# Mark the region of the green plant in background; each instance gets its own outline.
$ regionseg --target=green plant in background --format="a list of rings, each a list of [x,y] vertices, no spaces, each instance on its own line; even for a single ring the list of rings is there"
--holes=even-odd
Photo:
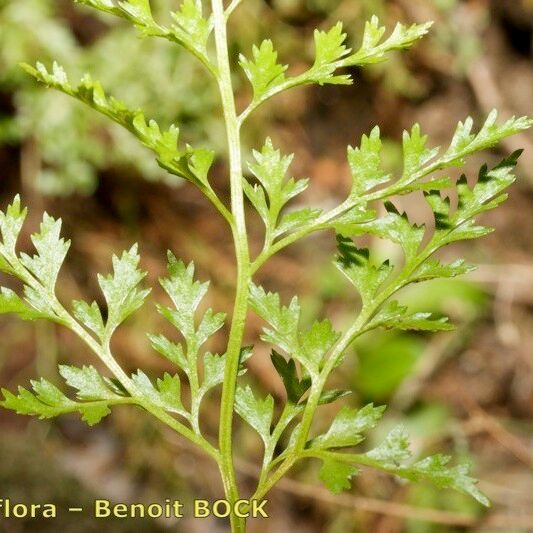
[[[194,268],[168,253],[168,276],[160,280],[173,305],[158,305],[159,312],[183,335],[181,344],[160,335],[150,335],[153,348],[177,367],[179,374],[166,373],[154,383],[141,369],[129,377],[115,360],[110,344],[115,329],[144,303],[150,291],[141,287],[143,278],[136,245],[113,260],[113,273],[97,277],[107,305],[104,313],[95,302],[75,301],[67,309],[55,295],[56,280],[70,244],[60,237],[61,222],[45,214],[39,231],[31,237],[37,254],[17,253],[16,243],[27,213],[18,196],[0,217],[0,269],[24,282],[24,295],[2,288],[0,310],[29,320],[45,319],[67,327],[82,339],[112,374],[106,378],[93,367],[60,366],[59,370],[68,385],[78,392],[73,400],[45,379],[32,381],[32,390],[20,388],[17,395],[5,390],[2,406],[20,413],[46,418],[77,411],[89,425],[98,423],[116,405],[129,404],[141,407],[203,450],[219,467],[226,498],[233,504],[243,497],[237,483],[234,465],[233,425],[235,412],[257,432],[265,445],[260,477],[251,499],[261,499],[298,462],[312,458],[321,462],[320,478],[334,493],[346,489],[363,464],[412,481],[426,481],[470,495],[488,505],[466,465],[448,466],[449,458],[440,454],[411,461],[408,436],[402,426],[392,430],[380,445],[364,453],[352,451],[378,423],[385,409],[370,404],[360,409],[340,407],[327,432],[316,434],[312,425],[320,406],[342,399],[349,391],[328,389],[328,379],[357,337],[377,329],[444,331],[452,328],[446,319],[423,312],[412,312],[393,298],[404,287],[427,280],[456,277],[473,269],[462,260],[443,264],[433,255],[449,243],[485,236],[491,229],[476,224],[475,217],[505,201],[519,152],[512,155],[493,168],[482,167],[476,185],[470,188],[464,175],[455,186],[460,201],[454,210],[440,192],[455,185],[438,171],[462,165],[468,157],[531,125],[527,118],[511,119],[499,125],[493,112],[476,134],[470,118],[459,124],[447,149],[429,148],[417,124],[403,138],[403,173],[396,177],[382,171],[380,130],[376,128],[355,147],[348,147],[348,161],[353,179],[351,192],[342,204],[328,211],[310,207],[286,209],[287,204],[308,186],[307,180],[296,180],[287,174],[293,156],[283,156],[268,138],[261,150],[254,152],[248,177],[243,176],[241,130],[255,109],[278,93],[303,84],[351,84],[349,69],[383,61],[391,51],[409,48],[428,31],[430,24],[406,26],[398,24],[387,38],[376,17],[366,24],[361,46],[354,51],[347,47],[341,24],[314,33],[315,60],[307,70],[294,76],[278,59],[273,43],[268,39],[253,48],[250,57],[240,56],[239,63],[253,89],[249,105],[240,111],[236,109],[226,31],[227,22],[240,0],[223,7],[222,0],[212,0],[210,16],[204,16],[200,2],[185,0],[168,25],[154,21],[149,0],[81,0],[82,4],[128,20],[145,36],[158,37],[183,47],[199,60],[219,90],[227,136],[231,206],[226,206],[208,180],[215,152],[182,143],[177,126],[163,127],[105,93],[102,85],[86,74],[79,84],[72,84],[62,66],[23,66],[34,78],[83,102],[130,131],[145,146],[153,151],[161,168],[196,185],[215,206],[233,233],[237,266],[235,299],[225,354],[204,353],[202,345],[226,323],[226,315],[208,310],[199,317],[198,309],[209,285],[195,280]],[[301,324],[298,298],[283,306],[279,296],[252,283],[254,274],[271,256],[308,235],[326,229],[337,233],[338,253],[334,263],[359,293],[358,315],[344,333],[336,332],[330,320],[316,320],[308,329]],[[249,307],[267,323],[261,340],[273,345],[271,360],[286,388],[287,399],[278,406],[271,396],[259,399],[252,389],[239,383],[252,349],[245,346],[244,337]],[[435,217],[435,230],[413,224],[390,203],[392,197],[422,191]],[[367,249],[359,248],[352,238],[370,234],[393,242],[402,248],[403,262],[375,262]],[[205,434],[201,412],[203,398],[222,384],[218,443]],[[245,196],[264,222],[265,236],[261,252],[252,259],[245,218]],[[232,512],[230,519],[233,531],[244,531],[245,519]],[[382,202],[387,214],[379,217],[372,204]],[[190,395],[182,394],[182,381],[187,381]]]
[[[66,102],[61,95],[37,89],[17,66],[19,60],[55,58],[67,68],[80,72],[90,71],[112,90],[121,93],[126,101],[137,103],[156,115],[156,119],[168,119],[179,122],[190,139],[222,149],[223,124],[216,116],[217,104],[216,90],[202,82],[201,67],[180,48],[167,46],[157,40],[139,40],[127,25],[110,19],[88,18],[81,28],[88,34],[81,44],[69,24],[67,8],[52,0],[30,0],[26,2],[0,1],[0,91],[12,95],[13,114],[0,115],[0,144],[22,144],[25,155],[30,149],[41,163],[31,176],[23,176],[27,184],[45,194],[65,195],[74,193],[89,194],[96,188],[98,172],[121,169],[132,171],[150,180],[169,180],[173,183],[182,182],[159,168],[148,150],[139,150],[138,144],[125,132],[104,119],[96,120],[92,112],[75,102]],[[161,0],[157,4],[158,12],[170,10],[169,0]],[[115,55],[117,49],[129,50],[118,62]]]

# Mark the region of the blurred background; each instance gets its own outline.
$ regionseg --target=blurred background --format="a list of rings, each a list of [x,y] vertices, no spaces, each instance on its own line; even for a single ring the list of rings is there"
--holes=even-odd
[[[470,159],[466,172],[473,177],[483,162],[493,163],[516,148],[526,148],[508,202],[483,219],[497,231],[483,240],[448,252],[481,266],[465,279],[421,285],[404,294],[404,299],[415,309],[448,314],[458,326],[455,332],[429,336],[407,332],[374,333],[360,339],[333,380],[356,391],[350,401],[355,406],[371,401],[390,405],[384,423],[370,439],[376,442],[389,427],[402,421],[410,430],[416,453],[446,452],[471,463],[494,507],[486,511],[464,496],[424,486],[407,485],[369,470],[354,480],[353,491],[335,497],[319,486],[316,464],[298,468],[270,494],[270,522],[250,522],[250,531],[295,532],[362,532],[533,531],[533,137],[530,133],[511,138],[495,150]],[[166,249],[187,261],[194,259],[201,279],[212,279],[211,304],[216,310],[230,311],[234,270],[231,236],[215,212],[192,186],[169,179],[131,135],[65,96],[39,87],[18,68],[16,63],[58,60],[74,80],[89,71],[109,92],[164,124],[177,123],[188,143],[215,146],[221,154],[212,174],[215,187],[227,198],[223,128],[214,87],[207,83],[201,66],[176,46],[157,40],[141,40],[128,24],[75,5],[71,0],[0,0],[0,197],[2,207],[19,191],[31,209],[21,247],[26,248],[44,210],[61,217],[72,246],[57,288],[65,303],[75,298],[101,301],[95,273],[109,271],[111,255],[139,241],[143,266],[153,287],[164,270]],[[387,165],[392,172],[401,167],[401,131],[418,121],[434,145],[447,144],[457,122],[471,114],[479,123],[494,106],[503,116],[533,114],[533,0],[244,0],[229,24],[233,58],[267,36],[273,40],[283,61],[297,68],[307,63],[312,53],[312,29],[342,20],[352,43],[358,43],[365,20],[376,13],[391,29],[395,22],[436,21],[430,35],[409,52],[395,55],[386,63],[354,73],[354,86],[294,89],[261,108],[250,122],[242,141],[247,149],[260,146],[267,134],[286,152],[296,152],[292,174],[312,178],[306,202],[326,207],[342,200],[350,185],[344,150],[378,123],[385,141]],[[78,506],[99,497],[122,502],[221,497],[221,489],[214,465],[140,411],[117,407],[106,420],[91,430],[75,416],[42,422],[0,411],[0,498]],[[353,297],[331,264],[332,234],[316,235],[288,249],[258,272],[258,282],[278,288],[284,297],[300,294],[307,319],[325,315],[344,325],[354,313]],[[72,335],[47,323],[30,324],[4,316],[0,322],[0,385],[12,389],[39,375],[57,383],[57,363],[98,364]],[[87,532],[105,528],[110,531],[225,531],[225,522],[208,520],[96,522],[88,516],[61,516],[54,522],[34,520],[0,521],[0,531]],[[117,332],[114,348],[128,372],[140,367],[153,376],[167,370],[166,362],[152,351],[144,334],[164,328],[152,302],[163,297],[156,289],[151,300]],[[251,487],[262,448],[248,429],[237,425],[238,469],[242,485]],[[260,388],[282,398],[282,386],[269,361],[268,348],[257,342],[248,377]],[[427,216],[416,199],[402,199],[400,204],[415,221]],[[219,416],[216,397],[204,415],[213,436]],[[151,2],[163,20],[178,1],[160,0]],[[249,94],[244,79],[236,74],[237,102],[244,106]],[[256,341],[262,323],[251,315],[247,341]],[[381,254],[395,255],[387,242],[370,240],[369,245]],[[250,213],[250,235],[259,244],[262,228]],[[225,330],[209,349],[223,351]]]

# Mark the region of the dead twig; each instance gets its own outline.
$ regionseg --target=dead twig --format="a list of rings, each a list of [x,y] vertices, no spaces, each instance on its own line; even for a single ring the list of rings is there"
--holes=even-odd
[[[533,468],[533,455],[523,441],[511,432],[497,419],[488,413],[471,398],[465,395],[465,405],[471,417],[466,426],[470,434],[477,432],[486,432],[504,448],[512,454],[517,459],[529,468]]]

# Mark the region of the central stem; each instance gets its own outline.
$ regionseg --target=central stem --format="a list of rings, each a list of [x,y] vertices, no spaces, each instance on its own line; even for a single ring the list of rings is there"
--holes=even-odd
[[[237,271],[236,293],[231,328],[228,341],[221,403],[219,443],[221,457],[220,466],[226,497],[232,504],[239,498],[239,492],[236,480],[232,450],[232,431],[235,395],[240,355],[247,313],[248,289],[250,278],[250,263],[244,211],[242,179],[242,168],[239,123],[236,112],[228,53],[226,29],[226,20],[222,0],[212,0],[212,7],[218,71],[218,85],[221,97],[227,136],[230,169],[231,203],[233,218],[232,231],[236,253]],[[232,513],[231,518],[232,531],[242,533],[245,529],[245,521]]]

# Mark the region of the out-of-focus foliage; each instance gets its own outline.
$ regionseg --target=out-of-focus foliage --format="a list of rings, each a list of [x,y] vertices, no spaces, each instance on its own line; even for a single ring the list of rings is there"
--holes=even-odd
[[[5,0],[0,3],[0,94],[12,95],[12,109],[0,111],[0,143],[31,143],[41,162],[41,171],[30,177],[41,191],[53,194],[66,194],[76,191],[88,194],[94,190],[98,172],[118,168],[139,174],[148,179],[163,179],[168,174],[159,168],[147,150],[139,149],[138,144],[128,133],[100,118],[80,104],[52,91],[42,91],[18,66],[19,62],[54,58],[76,75],[92,72],[118,98],[146,110],[152,117],[180,124],[188,140],[209,140],[209,145],[220,147],[222,137],[219,123],[214,117],[218,105],[215,93],[206,81],[200,66],[180,49],[154,39],[141,39],[125,24],[83,13],[80,9],[51,0],[29,0],[24,2]],[[170,11],[170,3],[165,0],[157,3],[160,11]],[[86,20],[74,24],[71,18],[87,16]],[[76,36],[74,26],[84,33]]]

